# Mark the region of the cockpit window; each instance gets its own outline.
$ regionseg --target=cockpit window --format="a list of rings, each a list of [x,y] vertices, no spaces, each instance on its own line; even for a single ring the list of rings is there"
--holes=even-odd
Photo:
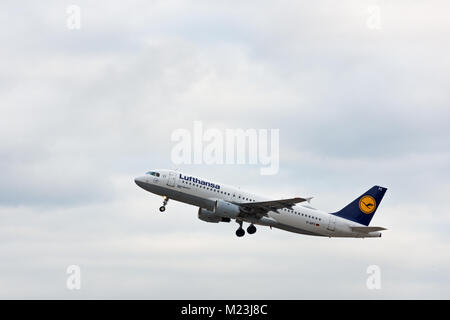
[[[145,174],[152,175],[158,177],[160,177],[160,173],[151,171],[149,171]]]

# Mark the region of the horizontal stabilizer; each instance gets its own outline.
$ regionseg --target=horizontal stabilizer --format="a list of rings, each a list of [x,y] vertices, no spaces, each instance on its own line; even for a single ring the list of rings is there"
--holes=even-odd
[[[352,231],[356,232],[367,233],[386,230],[388,229],[381,227],[351,227]]]

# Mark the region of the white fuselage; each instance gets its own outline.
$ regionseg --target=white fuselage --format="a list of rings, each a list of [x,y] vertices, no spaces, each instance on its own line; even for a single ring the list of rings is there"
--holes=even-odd
[[[171,170],[158,170],[159,177],[147,175],[134,179],[139,186],[148,191],[171,199],[189,204],[212,211],[217,200],[223,200],[238,205],[242,203],[267,201],[272,199],[241,190],[239,188],[217,183],[208,179],[204,179],[183,174],[183,173]],[[239,217],[235,219],[258,225],[263,225],[281,229],[297,233],[310,235],[330,237],[353,237],[357,238],[372,237],[381,237],[381,232],[360,233],[352,231],[351,227],[358,227],[363,225],[311,207],[306,204],[293,205],[292,209],[286,208],[268,212],[266,217],[262,219],[258,219]]]

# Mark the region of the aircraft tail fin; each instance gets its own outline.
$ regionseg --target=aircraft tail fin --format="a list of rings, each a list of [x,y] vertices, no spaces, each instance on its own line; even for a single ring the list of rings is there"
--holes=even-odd
[[[345,207],[339,211],[332,213],[331,214],[368,226],[378,207],[387,189],[383,187],[377,186],[373,186],[373,187],[349,204]]]

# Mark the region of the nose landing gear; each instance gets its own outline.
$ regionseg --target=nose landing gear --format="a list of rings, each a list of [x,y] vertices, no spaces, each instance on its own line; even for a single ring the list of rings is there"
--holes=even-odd
[[[169,199],[168,197],[164,197],[163,203],[163,207],[162,205],[159,209],[160,212],[164,212],[166,208],[165,207],[167,204]]]

